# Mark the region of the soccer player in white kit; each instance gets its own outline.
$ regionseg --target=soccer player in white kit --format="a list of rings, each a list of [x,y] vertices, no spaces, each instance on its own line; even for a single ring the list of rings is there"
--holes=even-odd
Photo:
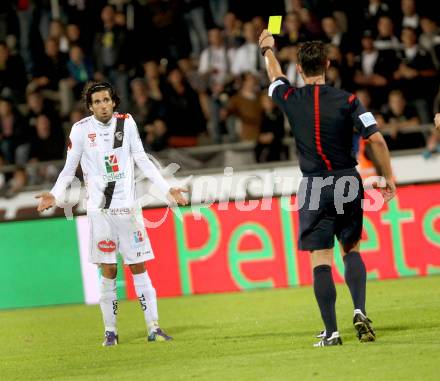
[[[134,162],[138,166],[144,175],[149,179],[169,198],[180,205],[186,205],[187,201],[182,194],[185,190],[180,188],[171,188],[145,153],[135,122],[129,114],[115,114],[114,110],[120,101],[110,83],[100,82],[88,86],[84,92],[84,100],[92,115],[74,124],[70,133],[68,151],[65,165],[51,191],[41,193],[36,197],[40,199],[38,210],[42,211],[54,206],[63,195],[68,185],[72,182],[79,162],[81,166],[87,191],[87,211],[90,227],[90,261],[101,267],[100,303],[105,329],[104,346],[118,345],[118,336],[116,322],[118,304],[116,291],[117,253],[121,254],[125,264],[129,266],[133,276],[135,289],[143,311],[148,331],[148,341],[165,341],[173,339],[159,328],[156,293],[145,266],[145,261],[155,258],[143,222],[141,207],[136,200],[134,173]]]

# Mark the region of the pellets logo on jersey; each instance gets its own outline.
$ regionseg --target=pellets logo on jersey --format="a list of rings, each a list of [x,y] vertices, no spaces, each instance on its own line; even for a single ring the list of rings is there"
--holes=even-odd
[[[105,156],[105,163],[106,171],[108,174],[112,173],[116,173],[119,171],[119,167],[118,162],[116,155],[112,154],[112,155]]]
[[[116,243],[110,240],[103,240],[99,242],[98,242],[97,246],[100,251],[106,253],[110,253],[116,250]]]
[[[124,172],[120,172],[118,160],[117,156],[115,154],[112,154],[104,156],[104,160],[106,173],[103,177],[105,182],[110,182],[118,180],[125,178],[125,174]]]

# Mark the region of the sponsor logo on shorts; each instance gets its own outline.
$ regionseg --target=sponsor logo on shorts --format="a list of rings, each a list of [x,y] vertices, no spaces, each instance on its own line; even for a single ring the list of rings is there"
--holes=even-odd
[[[134,242],[137,243],[142,243],[144,241],[144,237],[143,236],[142,231],[138,231],[133,233],[134,237]]]
[[[99,242],[98,242],[97,246],[100,251],[106,253],[110,253],[116,250],[116,243],[110,240],[103,240]]]

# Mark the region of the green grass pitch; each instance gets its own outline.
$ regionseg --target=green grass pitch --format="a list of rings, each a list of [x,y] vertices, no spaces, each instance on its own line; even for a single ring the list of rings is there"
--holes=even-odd
[[[5,311],[0,312],[0,377],[1,381],[18,380],[173,380],[219,380],[223,381],[290,380],[440,380],[440,276],[433,276],[426,278],[411,278],[381,282],[373,281],[368,284],[368,312],[377,331],[378,341],[374,343],[358,343],[351,324],[352,314],[351,300],[345,285],[338,286],[337,308],[340,333],[344,343],[343,347],[313,348],[314,335],[322,326],[311,287],[162,299],[159,303],[162,327],[176,339],[169,343],[147,343],[142,316],[138,302],[120,302],[119,315],[120,346],[110,348],[102,347],[102,325],[99,306],[66,306]]]

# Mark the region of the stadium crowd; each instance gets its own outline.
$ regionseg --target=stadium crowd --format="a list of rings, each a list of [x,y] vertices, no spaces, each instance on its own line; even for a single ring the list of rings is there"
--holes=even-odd
[[[327,75],[328,83],[356,94],[368,109],[374,113],[382,130],[388,131],[387,141],[391,150],[426,147],[426,153],[440,151],[440,137],[434,133],[427,137],[421,132],[402,133],[405,129],[431,122],[434,113],[440,111],[439,73],[440,63],[440,29],[434,1],[397,0],[346,1],[342,0],[272,0],[268,2],[241,0],[58,0],[16,0],[0,2],[0,166],[15,163],[17,170],[9,176],[0,173],[0,187],[13,194],[25,184],[35,184],[56,178],[57,168],[49,166],[36,169],[30,163],[62,159],[65,154],[65,141],[72,124],[89,114],[81,102],[81,92],[89,80],[106,80],[114,84],[122,100],[120,110],[131,113],[136,121],[147,152],[214,143],[249,141],[255,144],[256,162],[274,161],[288,158],[288,151],[282,141],[288,134],[283,116],[266,94],[268,84],[264,69],[264,62],[256,44],[270,14],[284,14],[281,35],[276,38],[277,52],[289,81],[296,86],[304,86],[295,66],[298,44],[306,40],[321,39],[328,42],[330,65]]]

